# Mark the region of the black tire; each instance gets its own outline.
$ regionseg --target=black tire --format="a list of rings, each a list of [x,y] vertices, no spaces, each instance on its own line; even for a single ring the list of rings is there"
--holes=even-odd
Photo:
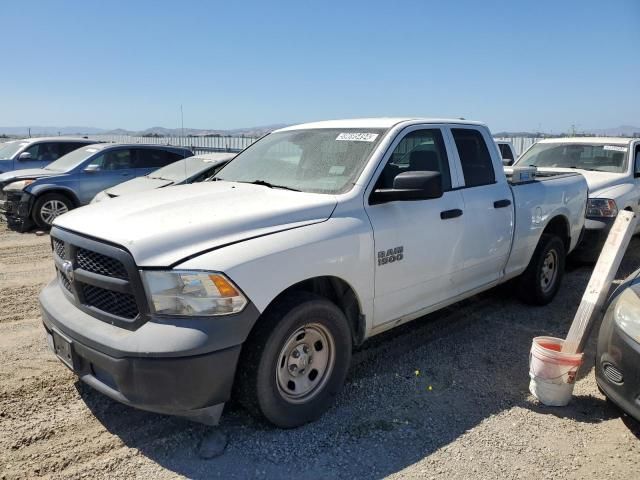
[[[351,332],[346,317],[337,306],[323,297],[306,292],[295,292],[279,300],[267,309],[243,346],[237,374],[235,396],[254,416],[261,417],[281,428],[294,428],[317,419],[329,408],[342,388],[350,365],[352,344]],[[281,387],[280,376],[288,373],[283,366],[294,368],[289,363],[292,357],[282,352],[286,345],[291,345],[291,341],[300,342],[300,335],[292,337],[303,328],[321,328],[332,337],[334,358],[332,367],[324,369],[325,373],[307,400],[287,398],[286,388]],[[312,374],[315,349],[309,356],[311,362],[306,366],[309,379]]]
[[[33,206],[32,213],[32,217],[37,226],[44,229],[50,228],[55,217],[47,216],[45,208],[53,204],[56,205],[62,204],[67,211],[69,211],[75,207],[68,197],[57,193],[50,193],[48,194],[44,194],[37,198]]]
[[[566,252],[562,239],[555,235],[547,234],[543,234],[536,248],[527,268],[518,280],[517,289],[518,297],[525,303],[536,305],[545,305],[551,302],[555,296],[560,286],[565,267]],[[555,252],[555,277],[543,288],[543,268],[545,265],[545,260],[551,252]]]

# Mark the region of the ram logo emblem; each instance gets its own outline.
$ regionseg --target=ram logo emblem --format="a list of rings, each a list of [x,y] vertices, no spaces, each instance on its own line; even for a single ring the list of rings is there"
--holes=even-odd
[[[377,254],[378,266],[381,266],[399,261],[403,260],[403,246],[399,246],[394,248],[380,251]]]
[[[73,283],[74,277],[74,273],[73,266],[71,261],[65,260],[62,264],[62,272],[69,282]]]

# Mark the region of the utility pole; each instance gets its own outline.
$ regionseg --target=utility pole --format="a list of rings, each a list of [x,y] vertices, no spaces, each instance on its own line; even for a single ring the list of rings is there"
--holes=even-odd
[[[182,136],[184,139],[184,129],[183,112],[183,106],[181,103],[180,107],[181,117],[181,126]]]

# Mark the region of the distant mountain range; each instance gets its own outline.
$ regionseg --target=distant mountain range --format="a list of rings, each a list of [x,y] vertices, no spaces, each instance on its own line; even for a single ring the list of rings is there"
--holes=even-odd
[[[39,126],[29,127],[0,127],[0,134],[17,137],[26,136],[30,133],[32,136],[53,135],[101,135],[158,136],[179,136],[183,135],[188,136],[218,136],[225,135],[238,136],[242,135],[254,137],[258,137],[276,129],[286,126],[286,124],[274,124],[265,126],[225,130],[221,129],[199,129],[187,128],[183,130],[179,128],[152,127],[141,131],[134,131],[122,129],[111,130],[92,127],[71,126],[67,127],[43,127]],[[640,136],[640,127],[628,125],[622,125],[614,128],[596,129],[579,131],[579,135],[616,136],[628,137],[633,136]],[[540,132],[494,132],[495,137],[506,137],[565,136],[569,133],[551,135]]]
[[[284,123],[264,126],[226,130],[218,129],[199,129],[187,128],[183,129],[177,128],[172,129],[161,127],[154,127],[139,131],[120,129],[111,130],[92,127],[69,126],[67,127],[44,127],[40,126],[26,127],[0,127],[0,134],[15,136],[26,136],[30,133],[32,136],[51,135],[119,135],[142,136],[180,136],[184,134],[186,136],[211,136],[228,135],[237,136],[241,135],[250,136],[261,136],[276,129],[286,126]]]

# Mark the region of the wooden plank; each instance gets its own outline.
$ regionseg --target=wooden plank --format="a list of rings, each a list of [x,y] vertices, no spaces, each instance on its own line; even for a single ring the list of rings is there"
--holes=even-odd
[[[582,352],[590,331],[592,323],[602,307],[607,297],[610,286],[618,269],[632,236],[635,231],[638,219],[633,212],[622,210],[618,215],[611,229],[594,269],[563,346],[562,352],[569,353],[577,353]]]

